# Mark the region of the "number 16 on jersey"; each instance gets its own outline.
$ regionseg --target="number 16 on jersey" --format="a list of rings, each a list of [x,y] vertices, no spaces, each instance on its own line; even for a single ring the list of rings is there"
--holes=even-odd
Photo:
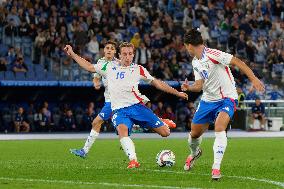
[[[123,79],[125,76],[125,72],[117,72],[116,79]]]

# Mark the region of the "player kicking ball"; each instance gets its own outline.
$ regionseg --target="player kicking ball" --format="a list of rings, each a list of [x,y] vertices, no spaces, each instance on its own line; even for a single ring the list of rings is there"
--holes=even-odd
[[[170,128],[165,124],[148,108],[142,103],[143,99],[139,97],[138,84],[140,80],[142,80],[165,92],[172,94],[184,99],[187,99],[187,94],[180,92],[161,81],[152,77],[144,67],[139,65],[131,65],[134,57],[134,46],[130,43],[125,42],[120,45],[120,66],[114,61],[104,65],[97,64],[93,65],[73,52],[72,48],[69,44],[64,48],[65,52],[70,56],[83,68],[91,72],[96,72],[105,77],[106,79],[110,95],[111,107],[113,111],[112,122],[119,136],[121,145],[125,153],[128,157],[130,161],[127,168],[138,168],[140,165],[137,160],[134,144],[130,137],[131,131],[134,123],[143,127],[148,127],[163,137],[166,137],[170,135]]]
[[[195,162],[202,154],[202,152],[199,146],[202,140],[202,135],[211,123],[215,123],[215,141],[213,146],[214,156],[214,162],[212,168],[212,179],[217,180],[221,178],[220,166],[227,146],[227,138],[225,130],[236,109],[237,100],[238,96],[236,91],[234,78],[230,70],[229,65],[237,66],[242,72],[244,72],[257,90],[263,92],[264,90],[264,86],[247,65],[239,59],[230,54],[214,49],[210,49],[203,45],[203,40],[200,32],[195,29],[192,29],[184,35],[184,44],[189,54],[193,57],[192,64],[195,77],[195,81],[193,85],[189,85],[187,79],[181,86],[182,91],[200,92],[203,89],[203,94],[191,124],[191,131],[189,134],[188,142],[191,153],[187,158],[184,167],[185,170],[189,171],[193,166]]]
[[[70,152],[82,158],[86,158],[88,154],[96,139],[98,138],[102,124],[106,121],[110,119],[112,115],[111,105],[107,82],[106,83],[106,78],[97,73],[94,73],[93,76],[94,76],[93,81],[95,89],[99,90],[101,84],[100,80],[102,79],[102,83],[104,84],[105,90],[104,94],[105,100],[104,106],[103,107],[101,111],[98,115],[93,121],[92,124],[92,128],[90,133],[85,142],[85,144],[83,148],[79,149],[70,149]],[[116,50],[116,42],[112,41],[108,41],[105,43],[104,52],[104,57],[98,60],[97,64],[101,65],[102,66],[106,65],[112,61],[119,63],[119,60],[115,58]],[[161,119],[161,122],[162,121],[170,127],[168,128],[175,128],[176,124],[171,120],[167,119]],[[143,99],[143,103],[144,102],[150,101],[149,100],[146,96],[139,93],[138,96]]]

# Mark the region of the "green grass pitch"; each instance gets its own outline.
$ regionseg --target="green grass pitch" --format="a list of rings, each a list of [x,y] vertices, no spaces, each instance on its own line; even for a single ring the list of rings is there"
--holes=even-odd
[[[205,138],[201,146],[203,150],[203,154],[197,162],[191,172],[185,172],[183,169],[184,162],[188,154],[188,150],[187,139],[162,139],[134,139],[138,159],[141,164],[140,168],[132,170],[126,169],[128,161],[124,153],[120,148],[119,139],[98,139],[94,145],[86,159],[82,159],[69,153],[69,148],[77,148],[83,146],[84,140],[35,140],[13,141],[0,141],[0,189],[33,189],[37,188],[44,189],[54,188],[59,189],[98,188],[160,188],[164,189],[191,188],[273,188],[284,188],[284,138],[229,138],[228,145],[222,164],[222,172],[223,178],[219,181],[212,181],[210,176],[213,159],[213,152],[212,148],[214,140]],[[157,153],[163,149],[170,149],[176,154],[176,164],[170,168],[161,168],[156,165],[155,158]]]

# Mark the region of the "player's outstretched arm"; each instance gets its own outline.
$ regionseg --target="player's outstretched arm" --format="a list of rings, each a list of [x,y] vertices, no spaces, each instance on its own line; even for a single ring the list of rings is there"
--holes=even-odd
[[[166,83],[158,79],[155,79],[150,83],[158,89],[168,93],[172,94],[176,96],[187,100],[188,99],[188,95],[186,93],[182,92],[180,92],[170,86]]]
[[[196,92],[200,92],[202,90],[204,81],[203,79],[197,80],[193,83],[195,84],[189,85],[189,83],[187,79],[186,79],[181,86],[181,90],[184,91]]]
[[[252,83],[253,87],[257,90],[261,92],[264,92],[265,91],[265,87],[263,83],[255,76],[253,72],[244,62],[239,59],[235,57],[233,57],[230,63],[231,64],[236,66],[243,72],[244,72]]]
[[[69,56],[74,60],[83,68],[88,71],[93,72],[95,72],[96,71],[93,65],[89,62],[75,53],[73,51],[72,47],[70,45],[66,45],[64,49],[64,50],[68,56]]]

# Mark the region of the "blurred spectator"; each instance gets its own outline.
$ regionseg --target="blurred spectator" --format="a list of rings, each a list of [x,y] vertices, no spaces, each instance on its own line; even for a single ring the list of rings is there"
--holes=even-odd
[[[24,60],[23,57],[19,56],[19,58],[18,56],[13,66],[13,71],[16,72],[27,72],[28,70],[28,69],[25,63],[24,64]]]
[[[19,107],[17,112],[13,121],[15,129],[15,132],[19,133],[21,131],[25,132],[29,132],[30,130],[30,126],[28,122],[25,113],[24,115],[24,111],[23,107]]]
[[[142,10],[139,6],[139,1],[135,1],[134,3],[134,7],[133,5],[129,10],[129,12],[133,15],[135,15],[140,16],[142,12]]]
[[[94,107],[90,106],[87,109],[86,113],[83,116],[81,125],[79,126],[81,131],[90,130],[92,127],[92,123],[96,116],[95,112],[94,111]]]
[[[7,64],[11,64],[14,63],[15,59],[16,61],[16,55],[15,48],[13,46],[9,46],[8,53],[7,51],[7,56],[5,58],[7,62]]]
[[[135,33],[131,40],[129,41],[135,46],[133,47],[138,48],[140,45],[141,40],[140,35],[139,33]]]
[[[45,115],[46,111],[46,108],[43,107],[41,108],[37,111],[38,112],[34,114],[34,123],[35,129],[38,133],[39,132],[46,131],[44,132],[50,131],[49,125],[49,121],[47,116]]]
[[[95,34],[87,45],[87,46],[88,51],[92,54],[93,60],[95,57],[99,52],[99,44],[97,40],[97,36],[96,38]]]
[[[58,126],[58,130],[61,131],[76,131],[77,129],[77,125],[76,127],[75,121],[72,110],[70,109],[66,109],[66,110],[63,116],[61,117],[60,122]]]
[[[156,106],[149,101],[146,103],[146,105],[147,107],[152,110],[152,111],[156,109]]]
[[[0,71],[7,71],[7,62],[4,58],[0,58]]]
[[[277,85],[274,85],[272,91],[266,94],[270,96],[270,100],[277,100],[281,99],[281,96],[283,98],[284,97],[283,92],[284,91],[279,90],[279,89]]]
[[[252,128],[250,129],[258,130],[256,129],[264,130],[264,125],[266,120],[265,115],[265,108],[263,104],[262,104],[260,99],[258,96],[255,101],[255,103],[252,107]],[[255,122],[257,120],[260,122]]]
[[[44,101],[43,106],[41,106],[45,109],[43,109],[43,113],[47,118],[48,124],[52,124],[52,118],[51,111],[49,109],[49,105],[47,101]]]
[[[236,49],[237,55],[238,55],[242,57],[246,57],[246,45],[245,38],[244,34],[240,34],[239,39],[236,44]]]
[[[146,47],[144,42],[141,42],[139,48],[136,49],[135,58],[135,63],[138,64],[145,66],[148,62],[150,58],[151,60],[151,51]]]
[[[169,106],[167,107],[165,112],[162,116],[163,119],[169,119],[175,121],[176,119],[176,117],[171,107]]]
[[[164,114],[165,114],[164,106],[163,102],[160,101],[160,103],[159,101],[157,107],[154,111],[154,112],[158,117],[162,117],[163,115]]]
[[[241,87],[237,87],[238,99],[238,107],[243,108],[244,108],[244,105],[245,95]]]

